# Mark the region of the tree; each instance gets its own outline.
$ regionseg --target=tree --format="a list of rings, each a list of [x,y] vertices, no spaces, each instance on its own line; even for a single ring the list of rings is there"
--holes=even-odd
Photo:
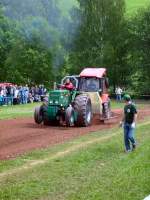
[[[129,36],[127,24],[124,17],[125,8],[125,4],[124,0],[79,0],[80,9],[79,9],[82,21],[81,25],[79,29],[78,36],[75,40],[75,45],[72,52],[70,56],[70,63],[74,63],[71,65],[78,66],[73,69],[72,67],[71,71],[79,73],[83,67],[88,66],[92,66],[107,67],[109,72],[110,77],[112,85],[121,84],[126,84],[126,78],[130,72],[127,67],[128,67],[128,46],[129,42],[128,37]]]
[[[141,10],[139,10],[138,14],[132,21],[132,27],[131,25],[132,34],[134,38],[132,44],[134,47],[134,49],[133,60],[136,66],[137,72],[136,74],[137,86],[136,88],[138,92],[145,94],[150,94],[150,70],[150,5],[149,7]]]
[[[52,74],[55,75],[58,71],[59,66],[64,62],[65,51],[63,46],[62,39],[63,31],[61,25],[62,18],[60,10],[58,6],[58,1],[52,0],[27,0],[23,1],[17,0],[13,1],[9,0],[2,0],[1,3],[4,13],[8,17],[3,17],[1,21],[0,27],[2,26],[3,31],[0,31],[0,37],[2,41],[0,44],[1,46],[0,51],[1,59],[2,63],[0,63],[1,75],[3,70],[3,80],[11,81],[21,83],[30,82],[37,83],[46,82],[52,80]],[[9,39],[9,33],[11,37],[11,35],[14,31],[13,37]],[[9,29],[10,23],[13,30]],[[52,71],[56,71],[53,74]],[[9,44],[8,42],[12,42]]]
[[[11,41],[13,37],[14,33],[14,31],[8,18],[5,17],[1,8],[0,6],[0,81],[4,81],[6,79],[5,66],[5,61],[9,52],[11,48]]]
[[[39,38],[34,37],[36,38],[32,38],[32,41],[29,42],[25,40],[21,39],[15,40],[15,44],[14,44],[12,49],[9,54],[5,64],[6,66],[7,71],[6,72],[7,76],[7,80],[20,84],[27,84],[25,83],[32,84],[40,84],[42,83],[48,86],[50,86],[50,81],[53,82],[52,63],[52,54],[50,50],[42,44],[40,43]]]

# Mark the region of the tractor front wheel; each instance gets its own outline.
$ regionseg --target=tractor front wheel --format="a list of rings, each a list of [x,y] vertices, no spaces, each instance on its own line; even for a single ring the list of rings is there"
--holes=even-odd
[[[66,109],[65,114],[65,119],[67,127],[70,127],[74,125],[74,109],[70,106]]]
[[[43,115],[43,124],[46,126],[50,125],[49,119],[48,116],[48,106],[46,105],[42,105],[42,109],[41,107]]]
[[[43,116],[41,106],[39,106],[35,108],[34,115],[34,119],[37,124],[41,124],[43,120]]]

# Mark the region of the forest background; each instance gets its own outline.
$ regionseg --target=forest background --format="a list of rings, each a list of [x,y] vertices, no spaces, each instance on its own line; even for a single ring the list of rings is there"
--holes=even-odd
[[[18,84],[27,84],[31,85],[40,84],[44,84],[49,87],[52,86],[54,81],[58,81],[64,76],[68,74],[79,74],[82,69],[88,66],[93,67],[107,67],[112,92],[117,85],[123,87],[133,95],[150,95],[150,6],[147,0],[85,0],[26,0],[22,1],[18,0],[0,0],[0,82],[12,82]]]

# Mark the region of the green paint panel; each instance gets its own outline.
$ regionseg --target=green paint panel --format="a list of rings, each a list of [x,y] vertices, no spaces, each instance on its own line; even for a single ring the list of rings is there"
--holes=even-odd
[[[71,93],[67,90],[53,90],[55,91],[50,91],[49,96],[49,106],[61,106],[65,107],[68,106],[71,100]]]
[[[48,113],[48,117],[50,121],[56,120],[56,117],[61,115],[62,109],[66,110],[69,105],[73,102],[74,102],[75,97],[79,94],[81,94],[78,91],[74,90],[75,91],[63,90],[54,90],[49,92],[49,96]],[[75,113],[75,119],[77,119],[77,113]]]
[[[71,102],[72,95],[70,91],[66,90],[54,90],[49,92],[49,101],[48,112],[48,116],[50,120],[56,120],[56,117],[63,106],[64,110],[65,109],[68,107]]]
[[[48,117],[50,121],[55,121],[56,119],[57,114],[59,110],[59,107],[57,106],[49,106],[48,109]]]

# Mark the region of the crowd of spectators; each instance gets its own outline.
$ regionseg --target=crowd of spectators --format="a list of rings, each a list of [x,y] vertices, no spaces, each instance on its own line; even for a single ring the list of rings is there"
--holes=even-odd
[[[7,85],[3,84],[0,84],[0,105],[10,105],[25,104],[29,103],[38,102],[42,101],[45,96],[47,91],[44,85],[34,86],[30,87],[27,85],[23,86],[19,85],[21,86],[11,84]]]

